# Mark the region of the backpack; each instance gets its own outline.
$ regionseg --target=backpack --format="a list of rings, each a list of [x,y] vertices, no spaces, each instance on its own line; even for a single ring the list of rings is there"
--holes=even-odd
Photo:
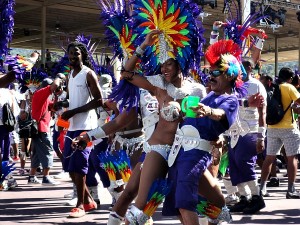
[[[272,84],[272,87],[268,90],[267,91],[267,106],[266,119],[266,123],[269,125],[274,125],[280,122],[283,118],[285,114],[288,110],[290,108],[290,104],[287,109],[283,110],[283,105],[281,99],[281,94],[280,90],[279,85],[275,84]]]
[[[16,120],[14,115],[12,109],[8,103],[5,103],[3,106],[2,111],[3,109],[2,121],[3,119],[3,124],[7,130],[7,131],[12,132],[15,128],[16,124]]]

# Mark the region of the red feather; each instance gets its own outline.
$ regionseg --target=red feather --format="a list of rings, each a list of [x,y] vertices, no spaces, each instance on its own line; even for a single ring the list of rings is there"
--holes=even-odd
[[[233,42],[233,40],[219,40],[219,41],[209,46],[205,54],[206,59],[207,59],[210,64],[211,65],[215,65],[215,63],[219,60],[221,55],[227,54],[231,54],[236,57],[239,61],[241,61],[241,57],[242,51],[239,46],[239,45]]]

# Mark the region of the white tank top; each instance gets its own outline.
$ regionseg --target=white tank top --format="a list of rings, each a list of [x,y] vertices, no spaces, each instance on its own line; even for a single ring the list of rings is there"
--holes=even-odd
[[[73,70],[71,72],[69,78],[68,88],[69,92],[69,110],[80,107],[86,104],[91,101],[91,99],[88,88],[86,78],[88,72],[90,71],[95,74],[89,67],[83,66],[82,70],[74,77],[72,76]],[[81,113],[76,114],[76,115],[69,119],[70,124],[69,131],[84,130],[89,130],[93,129],[97,127],[97,115],[94,109],[87,112]]]

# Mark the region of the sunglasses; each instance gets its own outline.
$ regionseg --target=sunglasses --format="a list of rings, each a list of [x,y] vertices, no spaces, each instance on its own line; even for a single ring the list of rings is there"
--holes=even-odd
[[[214,77],[217,77],[223,74],[223,72],[219,70],[213,70],[208,73]]]

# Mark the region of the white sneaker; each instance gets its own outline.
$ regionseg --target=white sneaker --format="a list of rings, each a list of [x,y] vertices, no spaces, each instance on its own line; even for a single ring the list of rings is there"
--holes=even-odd
[[[28,184],[40,184],[43,182],[41,181],[35,176],[29,176],[28,180]]]
[[[61,171],[59,174],[52,176],[56,179],[67,179],[69,177],[69,173],[64,171]]]
[[[72,191],[72,192],[64,195],[64,198],[73,198],[74,194],[74,191]]]
[[[60,184],[60,182],[56,181],[50,176],[44,176],[42,181],[42,185],[45,186],[55,186]]]
[[[66,206],[76,206],[78,199],[79,198],[75,197],[65,203]]]
[[[233,205],[237,203],[238,201],[239,203],[239,198],[234,192],[233,194],[227,195],[225,199],[226,205]]]

